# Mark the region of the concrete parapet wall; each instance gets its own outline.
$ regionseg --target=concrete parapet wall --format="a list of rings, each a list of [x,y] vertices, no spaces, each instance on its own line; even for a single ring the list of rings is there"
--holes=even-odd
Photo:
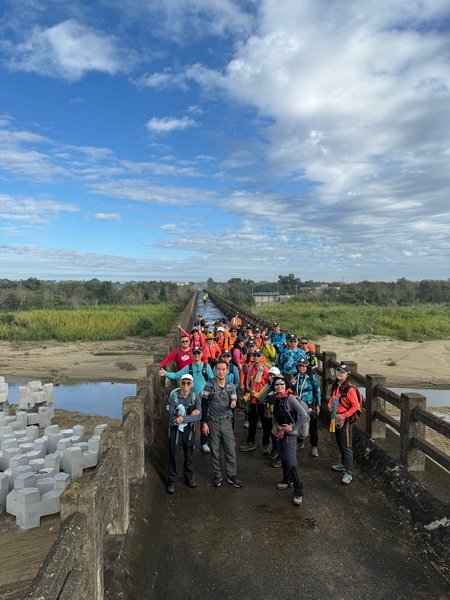
[[[50,550],[41,568],[40,572],[31,585],[24,600],[49,599],[53,598],[57,599],[70,598],[76,600],[85,598],[79,594],[85,589],[83,568],[84,554],[84,549],[89,532],[87,525],[87,517],[81,513],[77,512],[66,519],[62,525],[57,541]],[[73,596],[63,595],[68,589],[69,579],[71,583]]]
[[[71,483],[61,498],[61,531],[26,594],[21,596],[19,600],[102,600],[105,594],[104,583],[104,548],[107,537],[122,536],[127,532],[130,521],[130,486],[140,488],[145,472],[145,448],[153,443],[155,431],[155,423],[163,412],[161,380],[158,374],[158,366],[152,365],[148,370],[148,376],[138,382],[138,396],[125,398],[122,405],[123,421],[111,447],[104,453],[95,471],[82,480]],[[194,294],[177,321],[185,328],[189,327],[196,296]],[[167,351],[179,342],[179,332],[176,324],[167,338]]]

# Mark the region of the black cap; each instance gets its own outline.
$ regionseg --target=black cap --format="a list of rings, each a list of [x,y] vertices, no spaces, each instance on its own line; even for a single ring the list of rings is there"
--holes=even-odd
[[[345,373],[351,373],[350,369],[347,365],[343,364],[342,363],[339,367],[335,367],[337,368],[335,369]]]

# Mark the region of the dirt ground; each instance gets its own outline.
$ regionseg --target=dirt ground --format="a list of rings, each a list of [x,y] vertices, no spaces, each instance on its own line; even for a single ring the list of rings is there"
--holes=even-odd
[[[11,380],[29,380],[35,378],[44,381],[108,381],[133,382],[145,375],[147,363],[152,363],[155,355],[160,354],[161,338],[142,339],[130,338],[122,341],[60,343],[55,341],[45,342],[26,342],[20,343],[0,342],[0,374]],[[450,341],[404,342],[382,337],[362,336],[350,339],[327,336],[316,341],[322,349],[336,352],[338,360],[349,360],[356,361],[360,374],[379,373],[386,375],[388,384],[393,387],[433,387],[450,389]]]

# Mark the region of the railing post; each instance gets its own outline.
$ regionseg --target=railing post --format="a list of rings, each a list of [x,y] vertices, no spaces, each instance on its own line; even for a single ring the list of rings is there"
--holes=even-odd
[[[377,411],[385,412],[387,402],[375,394],[375,390],[376,386],[386,387],[386,379],[383,375],[377,374],[368,374],[366,377],[366,403],[365,426],[366,433],[372,438],[377,439],[384,439],[386,436],[386,424],[379,420],[375,419],[374,412]]]
[[[423,471],[425,468],[425,454],[413,446],[412,438],[415,437],[425,438],[425,425],[415,420],[412,413],[415,407],[426,409],[426,397],[420,394],[414,393],[401,394],[401,410],[400,433],[400,462],[410,471]]]
[[[336,361],[336,353],[324,351],[323,354],[322,365],[322,369],[323,377],[322,375],[321,398],[321,404],[326,405],[328,401],[329,396],[330,386],[328,380],[333,378],[334,371],[331,365],[331,361]]]

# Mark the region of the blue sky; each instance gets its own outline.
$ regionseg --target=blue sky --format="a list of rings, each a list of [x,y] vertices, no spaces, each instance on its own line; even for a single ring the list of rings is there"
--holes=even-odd
[[[270,280],[291,272],[302,279],[341,281],[443,278],[449,277],[450,171],[450,8],[447,0],[356,0],[107,0],[62,2],[58,0],[1,0],[0,31],[0,277],[10,278],[143,280],[204,281],[210,276],[219,281],[235,277]]]

